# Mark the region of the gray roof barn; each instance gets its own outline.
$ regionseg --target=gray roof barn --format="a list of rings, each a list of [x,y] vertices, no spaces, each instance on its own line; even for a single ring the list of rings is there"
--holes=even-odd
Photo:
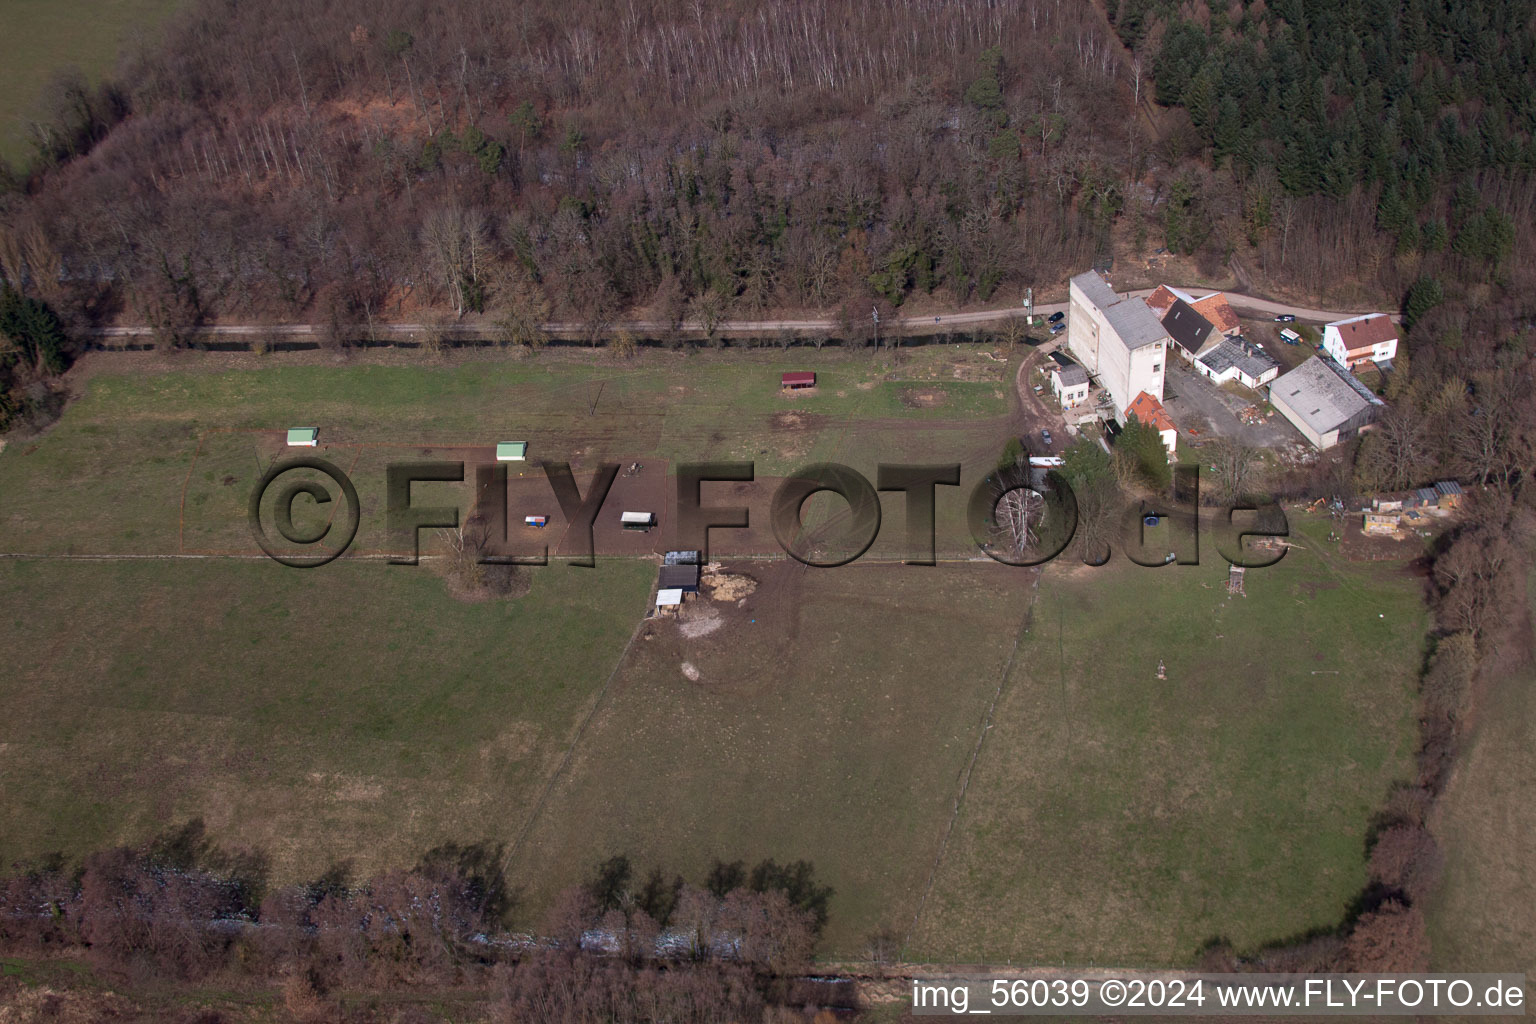
[[[1331,359],[1313,356],[1299,366],[1273,381],[1269,391],[1271,403],[1320,448],[1329,447],[1353,435],[1373,420],[1377,409],[1385,404],[1345,369]]]

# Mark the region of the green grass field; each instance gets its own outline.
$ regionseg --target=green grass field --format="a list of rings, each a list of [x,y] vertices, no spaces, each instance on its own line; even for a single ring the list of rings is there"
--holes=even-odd
[[[378,365],[277,366],[261,371],[98,374],[45,443],[14,442],[0,458],[0,551],[174,554],[180,547],[182,493],[200,446],[207,445],[189,485],[188,521],[201,546],[226,549],[238,541],[250,549],[242,505],[265,464],[283,452],[278,432],[292,425],[318,426],[327,445],[394,443],[486,446],[501,440],[526,439],[537,458],[569,460],[579,469],[609,458],[660,457],[673,460],[749,459],[760,476],[780,475],[811,461],[837,457],[873,476],[877,461],[993,460],[1007,438],[1007,366],[988,367],[991,380],[926,380],[945,350],[909,352],[901,366],[832,352],[812,358],[760,353],[718,358],[655,353],[627,368],[599,355],[519,361],[472,361],[447,368]],[[816,393],[782,396],[777,386],[779,372],[810,363],[822,376]],[[909,429],[929,425],[916,452],[888,428],[897,421]],[[86,504],[113,510],[110,517],[60,516],[57,510]],[[381,466],[368,462],[358,484],[382,494]],[[915,389],[943,397],[937,406],[910,405],[903,398]],[[225,431],[267,431],[271,440],[249,441]],[[349,446],[333,459],[356,457]]]
[[[509,867],[530,923],[554,893],[612,853],[696,879],[712,859],[807,859],[836,891],[823,953],[858,956],[878,928],[909,934],[909,957],[1184,963],[1212,936],[1248,946],[1334,922],[1362,879],[1364,828],[1412,747],[1411,688],[1424,626],[1416,581],[1392,564],[1348,564],[1313,533],[1276,568],[1250,573],[1249,597],[1227,600],[1213,551],[1201,569],[1048,568],[1036,593],[1033,574],[982,563],[810,570],[782,561],[741,563],[760,585],[740,602],[694,602],[702,622],[642,621],[654,563],[632,558],[530,570],[531,592],[515,601],[458,602],[430,565],[407,569],[354,558],[304,573],[255,558],[69,560],[54,555],[170,556],[183,541],[249,540],[239,513],[271,437],[216,433],[319,424],[326,442],[462,445],[525,437],[538,457],[758,458],[762,475],[832,457],[872,473],[875,461],[994,460],[1010,421],[1006,370],[940,349],[909,352],[901,366],[842,354],[648,355],[626,371],[605,358],[553,353],[531,360],[470,359],[457,365],[285,365],[281,359],[190,357],[173,372],[109,372],[97,365],[61,422],[39,440],[12,440],[0,454],[0,551],[30,556],[0,560],[0,644],[10,663],[0,683],[0,859],[137,841],[200,814],[219,843],[264,851],[278,881],[312,876],[343,860],[360,873],[405,863],[442,841],[516,844]],[[999,684],[1003,693],[951,837],[934,873],[959,788]],[[809,363],[823,378],[816,395],[779,396],[776,373]]]
[[[690,640],[675,621],[658,622],[626,662],[606,703],[516,861],[516,881],[547,894],[584,877],[599,859],[626,852],[637,865],[700,880],[713,860],[810,859],[820,880],[837,889],[825,942],[827,950],[857,957],[877,928],[904,931],[910,923],[952,806],[955,789],[1031,598],[1028,573],[991,565],[923,567],[857,566],[824,571],[781,563],[751,567],[763,584],[742,608],[725,606],[717,632]]]
[[[406,864],[439,842],[502,842],[516,832],[643,612],[653,570],[638,561],[611,561],[591,571],[559,567],[532,574],[532,591],[514,602],[461,603],[428,568],[349,562],[306,573],[265,561],[0,562],[0,586],[9,613],[0,618],[0,645],[7,653],[0,738],[0,863],[57,850],[72,855],[113,843],[137,841],[200,814],[220,841],[265,852],[278,878],[303,878],[349,858],[361,872]]]
[[[43,92],[55,74],[73,65],[95,81],[112,68],[123,46],[151,32],[177,7],[177,0],[19,0],[7,0],[0,8],[6,29],[0,36],[0,158],[19,162],[30,154],[24,120],[34,114]]]
[[[1307,530],[1308,547],[1291,550],[1279,565],[1247,574],[1246,597],[1227,597],[1224,564],[1208,556],[1200,567],[1143,568],[1127,565],[1047,570],[1029,630],[980,759],[950,848],[909,955],[917,960],[1155,964],[1188,961],[1207,940],[1220,937],[1243,949],[1337,923],[1363,883],[1365,827],[1393,781],[1409,777],[1414,729],[1411,702],[1425,624],[1416,588],[1398,569],[1343,563]]]

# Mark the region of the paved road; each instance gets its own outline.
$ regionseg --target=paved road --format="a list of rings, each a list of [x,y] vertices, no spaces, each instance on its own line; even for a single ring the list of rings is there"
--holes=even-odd
[[[1267,317],[1287,312],[1300,320],[1321,323],[1350,317],[1364,311],[1324,311],[1227,291],[1230,304],[1238,311]],[[994,323],[1021,315],[1019,306],[943,314],[932,317],[899,317],[895,323],[909,333],[929,326],[942,329]],[[818,332],[834,330],[837,321],[829,319],[737,320],[720,322],[717,329],[722,334],[769,335],[783,331]],[[322,324],[225,324],[200,327],[197,333],[206,337],[240,337],[247,336],[312,337],[329,329]],[[666,332],[672,325],[647,319],[616,322],[613,327],[641,334]],[[94,335],[106,338],[128,338],[149,336],[152,330],[141,325],[97,328]],[[409,336],[426,331],[428,324],[400,322],[376,325],[377,332],[392,337]],[[489,323],[460,323],[449,328],[456,337],[492,337],[498,330]],[[545,323],[544,330],[554,336],[579,336],[586,332],[584,325],[568,322]],[[1067,303],[1044,303],[1034,306],[1037,316],[1067,311]],[[1127,294],[1146,298],[1154,289],[1140,289]],[[684,329],[698,331],[698,325],[684,322]],[[1190,291],[1205,291],[1209,289],[1189,287]]]

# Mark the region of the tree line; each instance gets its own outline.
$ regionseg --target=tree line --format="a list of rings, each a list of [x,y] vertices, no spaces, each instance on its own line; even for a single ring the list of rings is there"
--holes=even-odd
[[[447,844],[430,851],[413,867],[354,882],[343,865],[301,885],[269,886],[262,856],[223,850],[196,819],[142,845],[95,852],[72,866],[56,855],[0,878],[0,950],[15,956],[82,956],[104,974],[139,986],[225,984],[278,991],[285,1007],[300,1020],[374,1019],[367,1013],[349,1013],[347,993],[458,990],[494,1021],[535,1019],[712,1021],[742,1013],[759,1020],[776,1006],[847,998],[823,986],[798,981],[826,917],[832,889],[817,883],[810,864],[717,862],[699,886],[654,870],[642,881],[622,855],[598,864],[587,881],[558,895],[533,936],[510,932],[506,923],[518,899],[502,875],[504,850],[492,846]]]

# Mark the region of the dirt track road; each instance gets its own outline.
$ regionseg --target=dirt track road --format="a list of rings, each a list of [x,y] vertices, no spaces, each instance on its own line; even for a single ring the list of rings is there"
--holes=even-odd
[[[1292,314],[1300,320],[1320,323],[1342,319],[1367,311],[1328,311],[1293,305],[1227,291],[1230,304],[1240,312],[1265,316]],[[944,314],[931,317],[899,317],[894,324],[910,332],[927,328],[960,328],[998,322],[1021,314],[1018,306]],[[837,323],[830,319],[734,320],[721,322],[716,330],[727,335],[768,335],[785,331],[813,333],[832,330]],[[312,337],[323,333],[327,326],[320,324],[225,324],[200,327],[198,334],[207,337]],[[424,323],[402,322],[376,325],[375,331],[386,337],[409,337],[427,330]],[[141,325],[98,328],[94,335],[103,338],[131,338],[149,336],[152,330]],[[671,326],[663,322],[648,320],[617,321],[612,327],[642,334],[665,332]],[[493,336],[497,329],[491,324],[463,323],[449,328],[456,337],[476,338]],[[581,323],[551,322],[544,325],[545,332],[560,337],[580,336],[587,330]],[[1067,303],[1044,303],[1034,306],[1036,316],[1066,311]],[[1146,297],[1154,289],[1142,289],[1129,292],[1131,296]],[[685,322],[684,329],[700,330],[696,324]],[[1196,287],[1187,290],[1208,291]]]

